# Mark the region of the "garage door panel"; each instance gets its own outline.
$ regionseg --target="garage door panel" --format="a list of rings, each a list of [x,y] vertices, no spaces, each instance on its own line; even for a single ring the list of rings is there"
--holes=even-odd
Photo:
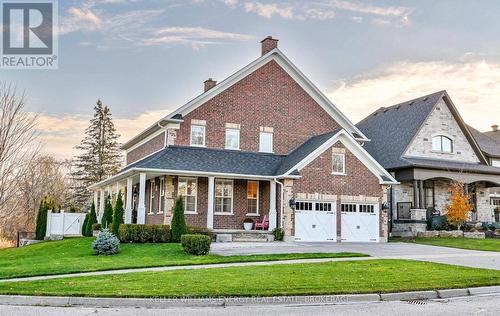
[[[304,208],[308,210],[295,210],[295,241],[336,241],[336,212],[330,210],[335,210],[335,203],[331,202],[315,201],[309,201],[307,202],[297,202],[297,204],[301,206],[298,208]],[[325,203],[330,203],[333,204],[325,208]]]
[[[341,237],[342,241],[351,242],[379,242],[379,215],[378,204],[345,203],[343,204],[341,215]]]

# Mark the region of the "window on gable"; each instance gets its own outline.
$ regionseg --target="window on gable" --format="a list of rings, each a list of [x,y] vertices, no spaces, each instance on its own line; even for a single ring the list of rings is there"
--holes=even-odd
[[[332,156],[332,173],[335,174],[345,174],[345,154],[341,153],[333,153]]]
[[[230,128],[226,128],[226,139],[225,148],[228,149],[239,150],[240,148],[240,130],[238,129]]]
[[[247,213],[252,214],[258,214],[259,212],[258,205],[258,201],[259,195],[258,197],[259,189],[259,182],[257,181],[248,181],[247,184]]]
[[[441,135],[437,135],[432,138],[432,150],[437,152],[448,153],[452,153],[453,151],[453,141],[449,138],[445,136]]]
[[[269,132],[260,132],[259,151],[261,152],[272,153],[273,151],[273,133]]]
[[[205,146],[205,126],[199,125],[191,125],[191,131],[190,144],[193,146]]]
[[[197,209],[196,207],[197,193],[197,178],[179,178],[178,183],[178,195],[183,197],[183,201],[185,213],[196,213]]]

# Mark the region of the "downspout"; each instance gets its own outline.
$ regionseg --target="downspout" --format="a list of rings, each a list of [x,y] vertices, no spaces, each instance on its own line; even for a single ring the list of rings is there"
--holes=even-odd
[[[284,195],[283,184],[275,178],[273,179],[275,183],[280,185],[280,221],[279,228],[283,228],[284,221],[283,216],[284,211],[283,206],[284,205],[283,202]]]

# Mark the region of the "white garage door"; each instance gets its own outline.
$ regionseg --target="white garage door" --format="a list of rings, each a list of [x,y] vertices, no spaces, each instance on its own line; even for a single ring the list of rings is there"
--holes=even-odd
[[[336,241],[336,206],[335,202],[327,201],[296,201],[295,218],[295,241]]]
[[[379,205],[377,204],[341,203],[341,240],[349,242],[379,242]]]

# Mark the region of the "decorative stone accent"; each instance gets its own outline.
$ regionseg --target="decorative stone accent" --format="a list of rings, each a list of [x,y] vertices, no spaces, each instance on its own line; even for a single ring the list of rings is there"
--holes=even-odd
[[[406,223],[402,222],[404,223],[393,223],[392,230],[392,236],[397,237],[413,237],[417,236],[418,232],[422,232],[426,231],[427,225],[426,223],[414,223],[410,222]]]
[[[426,214],[427,210],[425,209],[411,209],[410,212],[411,216],[411,220],[424,220],[425,222],[427,216]]]
[[[294,213],[293,209],[289,206],[289,201],[294,198],[293,193],[293,179],[285,179],[283,184],[284,196],[282,203],[283,203],[284,210],[283,219],[284,225],[283,230],[284,228],[285,241],[293,241],[294,231],[294,225],[293,227],[294,219]]]
[[[216,242],[232,242],[232,234],[216,234]]]
[[[165,179],[165,203],[164,220],[164,224],[166,225],[170,225],[172,220],[173,214],[173,210],[175,203],[175,188],[173,178],[173,176],[166,176]]]
[[[485,239],[485,233],[483,232],[464,232],[464,233],[463,237],[466,238],[481,239]]]
[[[455,231],[439,231],[439,237],[462,237],[464,236],[463,231],[459,231],[457,230]]]
[[[417,233],[417,237],[429,238],[438,237],[439,237],[439,231],[427,231],[423,232],[419,232]]]
[[[370,197],[362,195],[357,196],[341,195],[340,198],[341,202],[369,202],[374,203],[379,202],[380,197]]]
[[[175,145],[175,140],[177,137],[177,131],[174,129],[167,129],[167,146],[171,146]]]

